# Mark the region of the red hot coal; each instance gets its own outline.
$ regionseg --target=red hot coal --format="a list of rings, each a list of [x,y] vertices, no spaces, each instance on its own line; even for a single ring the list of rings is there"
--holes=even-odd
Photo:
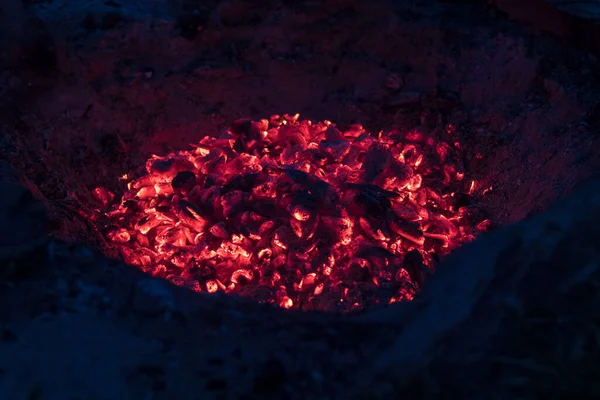
[[[118,249],[124,261],[148,273],[199,292],[226,292],[286,308],[343,312],[360,310],[375,304],[411,300],[441,258],[489,226],[477,201],[486,190],[465,177],[459,143],[433,139],[415,131],[370,134],[358,123],[342,130],[329,121],[315,122],[299,119],[298,115],[275,116],[258,121],[247,119],[235,121],[226,134],[219,138],[205,137],[189,150],[174,152],[165,156],[152,156],[146,163],[144,176],[124,176],[128,187],[119,202],[115,202],[115,195],[103,188],[94,189],[93,195],[102,205],[93,216],[108,241]]]

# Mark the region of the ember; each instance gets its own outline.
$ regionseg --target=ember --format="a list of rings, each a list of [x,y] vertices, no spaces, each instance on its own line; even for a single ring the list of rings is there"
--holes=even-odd
[[[394,132],[370,135],[358,124],[342,132],[330,121],[315,123],[286,115],[258,121],[237,120],[223,138],[203,138],[193,149],[150,158],[145,165],[147,174],[129,182],[120,204],[110,206],[115,196],[104,188],[95,189],[93,195],[104,208],[96,217],[107,237],[119,250],[125,261],[147,272],[200,292],[228,292],[289,308],[346,311],[362,309],[374,303],[410,300],[434,268],[437,260],[488,227],[473,200],[477,187],[474,181],[465,179],[458,146],[428,138],[417,132]]]

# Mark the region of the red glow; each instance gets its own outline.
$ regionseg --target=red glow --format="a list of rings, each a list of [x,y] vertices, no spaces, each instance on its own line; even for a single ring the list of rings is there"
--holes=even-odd
[[[478,189],[474,180],[465,179],[456,146],[429,138],[419,133],[381,132],[375,138],[357,124],[342,132],[329,121],[315,123],[287,115],[259,121],[240,120],[221,138],[204,138],[190,150],[175,152],[164,157],[153,156],[146,162],[146,175],[130,181],[120,203],[111,207],[112,194],[99,187],[93,194],[106,208],[98,214],[108,240],[119,249],[125,261],[150,273],[202,292],[214,293],[220,291],[239,294],[288,308],[341,310],[348,311],[362,308],[374,302],[394,302],[412,299],[428,270],[434,270],[434,260],[473,238],[477,231],[488,226],[486,222],[467,220],[468,206],[456,204],[462,192],[463,199]]]

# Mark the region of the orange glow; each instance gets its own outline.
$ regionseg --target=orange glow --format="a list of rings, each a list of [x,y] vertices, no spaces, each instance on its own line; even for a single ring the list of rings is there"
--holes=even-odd
[[[279,304],[279,306],[283,308],[288,309],[292,308],[293,304],[293,300],[287,296],[284,296],[281,300]]]
[[[206,286],[208,293],[213,293],[217,292],[219,287],[216,281],[212,280],[208,280],[206,283]]]
[[[392,302],[412,300],[419,288],[419,271],[423,268],[435,269],[435,261],[491,227],[489,221],[473,220],[463,196],[489,192],[491,187],[479,191],[476,181],[465,175],[458,143],[445,143],[418,131],[369,134],[358,123],[343,131],[330,121],[316,122],[300,120],[298,115],[285,115],[259,121],[241,120],[235,122],[228,133],[218,138],[206,137],[189,149],[162,156],[154,155],[146,162],[145,175],[125,174],[127,189],[118,204],[114,205],[114,195],[104,188],[95,188],[91,195],[104,207],[98,216],[108,241],[120,251],[124,260],[152,274],[199,292],[224,292],[248,296],[285,308],[313,309],[318,306],[353,311],[381,301]],[[384,300],[372,300],[366,293],[385,289],[389,293]],[[448,134],[454,136],[457,128],[449,125]]]
[[[468,192],[469,195],[473,194],[476,188],[476,182],[473,180],[470,185]]]

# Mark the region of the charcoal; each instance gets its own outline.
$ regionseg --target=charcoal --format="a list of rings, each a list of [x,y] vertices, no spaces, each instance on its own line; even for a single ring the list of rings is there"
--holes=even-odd
[[[171,186],[175,189],[180,189],[185,188],[190,189],[195,185],[196,177],[194,173],[190,171],[181,171],[175,176],[171,182]]]
[[[152,160],[152,161],[149,165],[149,173],[153,173],[162,174],[170,172],[174,167],[176,162],[172,159],[159,159],[157,160]]]
[[[290,244],[294,238],[294,235],[288,227],[284,226],[280,226],[280,227],[276,229],[275,234],[273,238],[273,245],[281,248],[287,250]]]
[[[174,215],[172,215],[171,208],[171,206],[169,205],[163,204],[165,205],[160,205],[155,207],[156,211],[162,215],[166,216],[170,216],[174,221]]]
[[[387,217],[391,220],[397,219],[399,217],[400,219],[413,222],[418,220],[419,216],[417,212],[412,208],[401,204],[397,204],[392,207],[392,212]]]
[[[349,238],[352,236],[353,226],[353,222],[349,218],[345,218],[328,216],[321,216],[320,219],[323,224],[323,229],[319,228],[320,236],[324,239],[328,239],[334,241],[343,241],[343,238]]]
[[[225,194],[221,198],[221,205],[223,209],[223,214],[225,218],[230,217],[239,212],[244,211],[243,209],[248,203],[249,194],[239,190],[235,190]]]
[[[309,192],[317,199],[320,204],[326,202],[333,191],[330,185],[326,182],[322,180],[317,178],[311,177],[305,172],[293,169],[285,170],[287,176],[291,179],[296,183],[300,185]]]
[[[141,233],[146,234],[151,230],[161,224],[162,221],[159,219],[154,215],[147,215],[143,217],[136,223],[136,227]]]
[[[167,279],[168,271],[166,267],[167,266],[162,265],[161,266],[154,269],[152,273],[152,276],[163,279]]]
[[[388,225],[391,230],[402,237],[422,246],[424,241],[423,231],[418,223],[412,222],[407,221],[400,218],[396,218],[394,219],[388,219]]]
[[[313,272],[305,275],[302,279],[299,286],[299,289],[306,291],[310,290],[314,291],[314,288],[317,283],[317,274]]]
[[[413,144],[408,144],[406,145],[405,145],[401,153],[404,158],[405,162],[411,165],[414,165],[416,161],[421,155],[421,151],[417,150],[417,146]]]
[[[435,233],[443,233],[448,235],[451,237],[455,237],[459,232],[455,225],[444,216],[438,216],[438,217],[431,219],[432,225],[429,230],[432,231],[438,231]]]
[[[276,197],[277,193],[277,183],[274,179],[269,179],[264,182],[256,186],[252,189],[252,193],[254,197],[263,198],[272,198]]]
[[[147,200],[157,196],[157,192],[155,186],[153,185],[151,186],[145,186],[138,190],[135,196],[139,199],[142,200]]]
[[[379,270],[383,270],[390,262],[396,258],[396,256],[386,249],[378,246],[364,246],[356,253],[356,257],[358,257],[367,260],[369,264],[375,267]]]
[[[249,227],[245,225],[238,225],[239,233],[245,236],[246,237],[250,236],[251,232]]]
[[[132,199],[128,199],[128,200],[123,201],[122,206],[127,209],[133,212],[138,212],[143,210],[143,208],[137,200]]]
[[[149,247],[150,245],[150,241],[146,235],[139,233],[137,233],[135,238],[138,245],[142,247]]]
[[[230,281],[236,284],[244,285],[247,284],[253,280],[254,276],[253,272],[251,270],[237,269],[231,276]]]
[[[458,209],[458,208],[467,207],[471,205],[472,205],[472,198],[469,194],[460,192],[459,192],[455,194],[454,199],[453,206]]]
[[[126,262],[132,265],[136,265],[142,267],[147,267],[154,263],[157,258],[157,254],[152,251],[148,249],[142,248],[133,249],[125,246],[121,246],[119,250],[120,250],[122,256]]]
[[[306,187],[306,186],[310,185],[311,179],[311,178],[306,172],[295,169],[285,169],[285,173],[290,179],[296,183]]]
[[[386,190],[376,185],[360,183],[361,184],[348,183],[344,185],[343,184],[343,188],[353,189],[359,191],[366,191],[374,193],[378,195],[384,196],[391,199],[393,198],[397,198],[401,195],[395,192]]]
[[[342,160],[344,156],[348,153],[351,147],[350,143],[346,140],[327,140],[325,141],[321,141],[319,145],[319,149],[324,153],[328,155],[338,162]]]
[[[339,141],[346,140],[345,136],[344,135],[336,126],[332,125],[331,125],[326,129],[325,134],[325,139],[328,141]]]
[[[254,188],[259,176],[258,172],[253,174],[246,174],[235,178],[228,183],[223,186],[220,193],[225,194],[234,191],[250,192]]]
[[[297,237],[306,240],[312,238],[316,230],[317,226],[317,220],[315,219],[310,220],[306,221],[300,221],[294,218],[290,218],[290,225],[293,231]]]
[[[226,155],[221,155],[213,160],[203,165],[202,171],[207,174],[221,174],[225,173],[225,168],[227,161]]]
[[[497,228],[496,227],[493,223],[493,222],[487,219],[482,221],[476,226],[476,227],[478,231],[483,232],[488,232],[493,230]]]
[[[225,226],[225,222],[220,222],[210,227],[209,232],[213,235],[218,238],[225,239],[229,239],[229,234]]]
[[[130,241],[131,237],[128,231],[124,229],[113,226],[108,227],[110,228],[105,229],[104,235],[112,242],[122,243],[126,243]]]
[[[430,201],[432,201],[439,206],[440,206],[442,202],[442,198],[440,194],[436,191],[430,188],[427,188],[427,196]]]
[[[307,190],[301,190],[294,193],[293,204],[302,206],[309,210],[316,210],[318,207],[318,199]]]
[[[275,269],[280,269],[284,267],[286,265],[287,261],[287,256],[284,252],[283,254],[279,254],[273,258],[272,262],[271,266]]]
[[[130,183],[131,188],[135,189],[139,189],[145,186],[149,186],[153,184],[152,176],[150,175],[146,175],[134,180]]]
[[[364,180],[368,183],[372,182],[388,167],[391,162],[392,158],[388,150],[383,147],[379,145],[375,145],[370,147],[366,154],[362,169],[365,171]]]
[[[364,267],[357,263],[352,263],[348,268],[347,275],[347,279],[353,282],[367,282],[371,280],[373,276],[370,270],[367,266]]]
[[[389,240],[389,235],[383,232],[380,228],[384,228],[384,224],[381,222],[379,222],[372,218],[366,219],[368,218],[360,217],[359,220],[359,224],[362,230],[369,239],[376,241],[380,241]]]
[[[246,143],[246,138],[239,136],[235,141],[233,146],[233,150],[238,153],[245,153],[248,149]]]
[[[408,181],[414,174],[413,169],[409,165],[393,160],[390,164],[389,174],[395,178],[397,182],[401,184]]]
[[[93,197],[104,207],[108,207],[113,201],[115,197],[114,194],[105,188],[101,187],[96,187],[92,192]]]
[[[387,196],[375,191],[368,189],[363,189],[356,195],[355,200],[358,205],[368,214],[377,217],[384,217],[387,213],[391,206],[390,200]]]
[[[207,189],[216,185],[216,182],[214,178],[209,176],[205,176],[204,181],[204,188]]]
[[[263,235],[268,232],[274,229],[276,225],[274,221],[270,220],[268,220],[261,224],[258,231],[260,235]]]
[[[279,134],[279,139],[281,140],[281,144],[287,147],[298,146],[303,149],[305,149],[307,144],[306,139],[302,133],[296,126],[285,125],[281,127]]]
[[[403,261],[402,266],[408,273],[413,283],[420,287],[422,286],[425,280],[426,276],[424,272],[425,267],[423,258],[421,254],[418,250],[410,250],[404,257]]]
[[[374,137],[367,133],[362,133],[353,141],[353,145],[355,145],[359,147],[364,150],[366,150],[375,143],[376,143],[376,139]]]
[[[200,268],[198,275],[201,279],[212,279],[216,278],[216,270],[213,265],[207,264]]]
[[[473,206],[465,207],[459,209],[459,215],[461,215],[464,221],[465,221],[471,226],[475,225],[481,221],[482,222],[487,218],[487,214],[482,208]]]
[[[279,206],[276,202],[272,200],[260,199],[260,201],[253,202],[251,209],[256,213],[267,218],[274,218],[278,217],[282,214]]]
[[[207,219],[203,216],[203,212],[201,208],[194,204],[186,200],[182,199],[178,201],[178,206],[176,207],[177,213],[183,223],[187,225],[195,231],[199,233],[204,231],[204,229],[208,223]]]
[[[296,164],[297,166],[298,162],[299,154],[305,150],[304,146],[296,144],[297,145],[290,145],[285,147],[281,153],[280,160],[281,164],[292,167]]]
[[[436,145],[436,152],[441,162],[442,163],[446,163],[449,157],[452,152],[452,148],[447,143],[443,142],[438,142]]]
[[[314,214],[309,208],[303,205],[299,204],[294,204],[290,209],[290,213],[292,217],[292,219],[299,221],[306,221],[313,218]]]
[[[214,279],[210,279],[212,280],[207,280],[205,283],[205,288],[208,293],[216,293],[219,289],[219,287],[218,280]]]
[[[422,236],[422,231],[419,223],[415,222],[411,222],[400,218],[394,218],[387,221],[394,232],[402,231],[416,236]]]
[[[230,127],[229,132],[235,137],[243,137],[241,136],[249,137],[252,131],[252,120],[248,118],[241,118],[243,119],[238,119],[233,122]]]
[[[191,261],[192,256],[189,253],[181,251],[174,251],[176,252],[172,255],[171,260],[172,264],[173,264],[179,268],[185,268]]]

